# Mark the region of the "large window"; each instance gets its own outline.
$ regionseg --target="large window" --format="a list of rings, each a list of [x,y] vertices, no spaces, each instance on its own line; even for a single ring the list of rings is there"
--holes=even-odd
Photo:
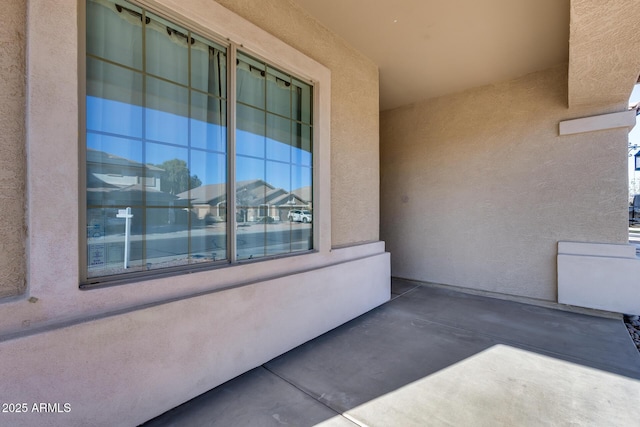
[[[155,269],[183,269],[195,265],[213,265],[313,250],[313,160],[312,85],[236,48],[232,43],[211,40],[125,1],[87,0],[86,75],[86,282],[98,282]]]

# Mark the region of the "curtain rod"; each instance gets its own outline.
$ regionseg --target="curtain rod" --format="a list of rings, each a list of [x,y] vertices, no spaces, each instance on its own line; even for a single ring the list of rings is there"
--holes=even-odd
[[[123,10],[127,12],[132,15],[138,17],[142,22],[142,14],[138,12],[128,8],[116,4],[115,6],[116,10],[121,14]],[[147,24],[149,24],[151,20],[149,17],[146,17],[145,22]]]

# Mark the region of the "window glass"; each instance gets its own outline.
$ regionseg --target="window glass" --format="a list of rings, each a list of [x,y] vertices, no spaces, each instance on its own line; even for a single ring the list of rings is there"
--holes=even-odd
[[[310,167],[312,166],[312,130],[310,126],[297,123],[295,123],[294,128],[295,128],[293,138],[294,140],[292,152],[292,159],[293,163]]]
[[[311,122],[311,87],[246,55],[239,55],[239,64],[237,68],[238,94],[237,118],[238,128],[236,134],[237,201],[236,214],[240,221],[237,236],[238,259],[250,259],[313,249],[312,179]],[[307,120],[307,124],[301,124],[303,118]],[[241,101],[251,105],[243,105]]]
[[[265,138],[266,132],[265,125],[266,113],[262,110],[239,104],[237,107],[237,115],[236,150],[239,155],[243,155],[264,158],[265,152]]]
[[[145,26],[145,47],[146,69],[147,73],[163,78],[182,85],[188,85],[189,75],[189,50],[192,38],[188,31],[157,16],[147,13],[148,20]]]
[[[303,123],[308,124],[312,124],[312,87],[309,85],[295,79],[292,79],[293,86],[292,87],[292,118]]]
[[[87,18],[86,27],[91,30],[87,32],[87,53],[138,70],[142,70],[142,23],[143,17],[141,8],[122,2],[91,1],[87,2]],[[115,36],[122,45],[110,42]]]
[[[86,115],[87,129],[95,131],[134,137],[142,137],[143,74],[125,68],[110,64],[98,59],[87,58],[87,80]]]
[[[127,3],[102,0],[89,0],[87,5],[86,189],[87,209],[87,278],[227,259],[226,194],[227,179],[226,156],[226,52],[223,47],[192,34],[188,30]],[[190,86],[190,57],[193,71],[191,75],[197,86]]]
[[[263,109],[265,108],[265,83],[266,69],[265,65],[242,53],[238,53],[237,66],[237,80],[236,84],[237,88],[237,98],[238,102],[246,104]]]
[[[222,153],[226,152],[227,140],[226,123],[227,119],[226,106],[226,102],[224,99],[211,96],[192,91],[191,96],[190,142],[192,147],[216,151]]]
[[[291,127],[292,123],[289,119],[273,115],[274,114],[267,114],[267,128],[266,153],[268,159],[279,160],[285,162],[291,162]]]
[[[191,86],[195,89],[205,92],[220,98],[226,98],[226,88],[227,84],[226,77],[226,49],[214,43],[208,41],[196,35],[192,35],[191,58]]]
[[[267,110],[274,113],[287,117],[291,117],[291,78],[285,74],[278,71],[272,68],[268,67],[266,76],[267,84]]]
[[[188,207],[182,208],[183,214],[190,213],[194,222],[201,222],[201,226],[193,229],[190,236],[191,242],[191,263],[198,263],[225,259],[227,251],[227,193],[226,182],[227,170],[226,166],[227,156],[223,153],[210,152],[202,150],[192,150],[190,159],[191,173],[189,191],[178,195],[183,200],[188,200]]]
[[[121,0],[87,0],[86,101],[86,281],[98,281],[112,276],[206,263],[222,263],[309,250],[313,248],[312,151],[312,86],[242,52],[236,52],[236,64],[227,64],[228,49],[168,20]],[[231,100],[227,99],[228,73],[235,73],[236,89]],[[235,138],[230,138],[227,124],[231,113],[236,120]],[[228,206],[228,191],[234,191],[236,206]],[[230,141],[235,141],[235,159],[229,159]],[[229,251],[231,236],[235,236],[235,254]]]
[[[186,146],[189,142],[189,134],[188,130],[189,122],[189,92],[187,88],[148,76],[146,82],[145,133],[147,139],[182,145]]]

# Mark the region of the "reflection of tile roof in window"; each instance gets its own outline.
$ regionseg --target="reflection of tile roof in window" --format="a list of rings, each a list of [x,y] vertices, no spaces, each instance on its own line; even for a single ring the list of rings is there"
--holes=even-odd
[[[87,147],[87,163],[93,163],[124,166],[135,167],[141,168],[144,167],[148,170],[157,171],[165,171],[158,167],[148,164],[144,165],[141,163],[112,154],[106,152],[93,149]]]
[[[292,195],[293,194],[300,199],[306,202],[310,202],[312,199],[312,187],[310,186],[305,186],[292,191]]]
[[[161,177],[164,170],[158,167],[130,160],[123,157],[102,151],[88,148],[86,154],[87,179],[86,186],[88,192],[101,193],[111,192],[120,189],[124,191],[132,191],[136,189],[136,184],[142,192],[141,183],[145,182],[145,190],[150,193],[153,192],[160,192]],[[176,197],[169,197],[170,201]]]
[[[310,187],[303,188],[290,193],[281,188],[276,188],[262,180],[255,180],[241,181],[237,183],[237,191],[239,204],[246,204],[255,205],[266,204],[278,206],[288,205],[289,206],[307,206],[308,200],[300,197],[298,193],[305,194],[305,189],[309,189],[306,192],[310,194]],[[226,184],[222,183],[220,184],[214,184],[204,185],[177,195],[180,199],[190,199],[193,204],[205,204],[214,205],[226,201]]]
[[[124,187],[105,186],[92,188],[87,187],[87,205],[92,206],[101,206],[107,204],[115,206],[148,205],[183,207],[187,206],[186,200],[180,200],[175,196],[165,192],[139,184],[136,184]]]
[[[220,183],[218,184],[213,184],[205,185],[177,194],[178,198],[183,199],[190,199],[194,203],[203,204],[212,203],[214,204],[226,200],[226,195],[227,187],[225,183]]]
[[[88,170],[87,187],[91,193],[109,192],[119,189],[124,193],[142,192],[141,184],[129,185],[119,185],[114,182],[106,182],[103,175],[108,172],[112,174],[115,170],[123,176],[144,176],[141,169],[146,168],[146,175],[157,175],[165,170],[152,165],[147,165],[105,152],[87,148],[87,166]],[[312,198],[312,186],[305,186],[289,192],[281,188],[277,188],[261,179],[238,181],[236,185],[239,205],[256,205],[266,204],[274,206],[308,206]],[[177,194],[177,198],[181,200],[189,200],[194,204],[204,204],[215,205],[226,201],[227,183],[205,185]],[[174,196],[164,199],[159,188],[155,190],[147,186],[145,190],[148,196],[162,201],[175,200]]]

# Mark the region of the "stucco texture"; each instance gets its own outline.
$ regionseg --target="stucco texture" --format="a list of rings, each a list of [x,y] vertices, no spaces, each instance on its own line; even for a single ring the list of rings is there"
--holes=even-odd
[[[330,69],[332,74],[331,115],[331,162],[332,246],[341,246],[379,239],[379,97],[378,70],[376,65],[310,17],[296,5],[286,0],[217,0],[217,2]]]
[[[567,109],[567,67],[561,66],[512,81],[491,85],[385,112],[381,116],[381,235],[392,255],[392,276],[553,301],[557,299],[556,258],[558,241],[625,243],[627,239],[626,220],[626,149],[628,128],[561,136],[557,133],[559,121],[594,114],[588,110]]]
[[[25,228],[24,224],[25,208],[25,76],[25,2],[21,0],[7,0],[2,3],[2,13],[0,17],[0,93],[0,150],[0,216],[0,289],[0,298],[23,293],[25,288]]]
[[[571,0],[569,79],[569,106],[609,106],[613,109],[625,108],[629,98],[629,94],[637,80],[640,72],[640,56],[638,52],[640,44],[640,32],[637,27],[640,20],[640,8],[636,0]]]

